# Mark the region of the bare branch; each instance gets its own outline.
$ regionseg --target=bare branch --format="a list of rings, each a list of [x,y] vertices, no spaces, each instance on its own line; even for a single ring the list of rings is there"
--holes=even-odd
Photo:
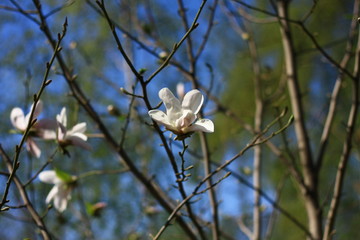
[[[355,132],[356,120],[358,116],[359,100],[359,87],[360,65],[360,36],[359,34],[357,45],[355,58],[354,69],[354,74],[357,80],[352,80],[352,103],[349,114],[346,129],[346,138],[343,147],[343,149],[338,166],[335,182],[334,190],[333,195],[327,217],[324,231],[323,240],[329,240],[333,238],[332,232],[334,228],[336,218],[338,209],[340,203],[345,175],[347,164],[349,160],[352,147],[352,142],[353,136]],[[359,8],[359,1],[355,1],[355,7]]]
[[[281,0],[277,2],[277,8],[279,15],[279,20],[284,52],[285,63],[287,79],[288,79],[288,87],[292,109],[294,116],[295,124],[294,122],[300,160],[301,162],[306,190],[302,192],[305,198],[305,204],[308,216],[310,231],[314,239],[319,240],[322,235],[321,212],[319,208],[318,195],[317,186],[318,188],[318,177],[315,169],[310,146],[310,142],[305,124],[305,119],[301,93],[297,72],[297,68],[295,52],[289,23],[287,10],[288,6],[288,1]]]

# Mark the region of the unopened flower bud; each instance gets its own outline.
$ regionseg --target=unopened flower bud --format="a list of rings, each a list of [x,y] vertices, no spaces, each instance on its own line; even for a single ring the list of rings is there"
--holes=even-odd
[[[168,53],[164,51],[163,51],[159,53],[159,57],[163,60],[164,60],[168,57]]]
[[[113,105],[108,105],[107,108],[108,113],[113,116],[120,116],[121,114],[118,108]]]
[[[185,94],[185,85],[181,82],[177,84],[176,89],[177,94],[179,99],[182,100]]]
[[[250,37],[249,33],[245,32],[244,31],[241,35],[242,39],[245,40],[249,40],[250,38]]]

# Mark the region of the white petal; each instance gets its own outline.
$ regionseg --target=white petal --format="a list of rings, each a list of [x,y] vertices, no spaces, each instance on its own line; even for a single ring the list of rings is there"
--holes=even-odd
[[[199,112],[204,100],[204,98],[200,91],[196,89],[195,89],[193,90],[192,90],[185,95],[182,104],[182,108],[191,110],[194,114],[197,114]]]
[[[26,121],[25,123],[25,118],[23,110],[17,107],[18,108],[13,108],[10,114],[10,117],[12,125],[16,128],[22,131],[24,131],[26,129],[27,125]]]
[[[57,121],[62,124],[62,125],[66,127],[67,126],[67,122],[66,109],[67,108],[63,107],[60,114],[56,116]]]
[[[79,138],[84,141],[87,141],[88,137],[84,134],[82,133],[77,132],[70,134],[68,133],[66,138],[68,139],[70,137],[75,137]]]
[[[58,189],[58,193],[54,196],[54,206],[59,212],[63,212],[66,209],[68,200],[70,199],[70,189],[65,185],[60,185]]]
[[[43,103],[40,101],[39,100],[35,108],[34,112],[33,117],[32,119],[36,119],[40,114],[43,108]],[[30,118],[31,113],[34,106],[34,104],[32,104],[30,110],[26,116],[25,117],[25,122],[28,123]]]
[[[67,202],[68,200],[64,198],[59,198],[61,197],[57,196],[54,199],[54,206],[60,213],[64,211],[65,209],[66,211],[67,206]]]
[[[62,125],[59,121],[58,124],[58,140],[64,140],[66,136],[67,132],[67,131],[64,125]]]
[[[175,122],[176,119],[179,118],[179,114],[181,116],[182,107],[181,106],[180,102],[173,94],[168,88],[164,88],[159,91],[159,96],[165,105],[167,111],[167,115],[169,122]]]
[[[190,110],[184,110],[182,116],[178,119],[176,120],[175,125],[177,128],[182,129],[180,128],[185,128],[189,126],[195,121],[196,117],[196,115]]]
[[[90,151],[91,149],[92,151],[92,148],[90,144],[89,144],[81,138],[75,135],[71,136],[70,136],[66,138],[67,140],[71,141],[71,144],[75,146],[78,146],[85,149]]]
[[[43,105],[42,101],[38,101],[36,106],[35,109],[34,113],[33,118],[37,118],[39,116],[43,109]],[[30,110],[30,112],[28,114],[29,116],[31,112],[33,107],[33,103]]]
[[[55,171],[51,170],[46,170],[41,172],[38,177],[39,177],[40,181],[47,183],[54,184],[60,184],[62,183],[61,179],[58,178]]]
[[[157,122],[161,124],[167,125],[171,124],[170,123],[167,116],[163,111],[159,110],[150,110],[148,113],[151,118]]]
[[[37,158],[40,158],[41,154],[41,151],[39,147],[38,147],[36,143],[32,138],[28,138],[26,142],[26,146],[27,150]]]
[[[40,129],[38,133],[38,136],[43,139],[48,140],[56,139],[56,131],[50,130],[46,130]]]
[[[195,122],[195,123],[186,129],[186,132],[193,132],[198,131],[211,133],[214,132],[214,125],[212,121],[208,119],[202,119]]]
[[[53,198],[58,194],[59,190],[59,186],[55,185],[50,191],[48,195],[47,196],[46,200],[45,200],[47,204],[50,203]]]
[[[84,122],[80,123],[79,123],[75,125],[72,129],[68,131],[68,134],[71,135],[74,133],[84,133],[86,130],[86,123]]]

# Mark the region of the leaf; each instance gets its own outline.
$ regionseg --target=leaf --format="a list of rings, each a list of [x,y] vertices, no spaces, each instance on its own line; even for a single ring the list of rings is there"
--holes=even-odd
[[[60,170],[56,168],[55,167],[55,172],[57,177],[61,179],[62,181],[66,183],[70,183],[74,182],[73,176],[72,176],[67,173]]]

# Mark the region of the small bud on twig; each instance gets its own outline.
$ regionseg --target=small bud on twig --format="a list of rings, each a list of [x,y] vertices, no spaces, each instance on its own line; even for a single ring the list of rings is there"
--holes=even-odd
[[[45,86],[47,86],[53,81],[50,79],[45,82]]]

